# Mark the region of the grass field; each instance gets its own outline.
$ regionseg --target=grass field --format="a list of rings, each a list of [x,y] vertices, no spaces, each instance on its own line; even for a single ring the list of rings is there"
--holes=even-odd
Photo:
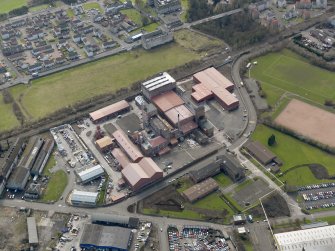
[[[41,5],[40,5],[29,8],[29,12],[34,12],[44,10],[48,8],[50,6],[47,4],[43,4]]]
[[[27,0],[0,0],[0,13],[7,13],[12,10],[23,6],[27,5]]]
[[[189,0],[181,0],[182,11],[182,15],[181,13],[180,17],[183,22],[185,22],[187,21],[187,13],[189,9]]]
[[[44,170],[43,171],[43,175],[46,175],[50,177],[47,187],[42,196],[41,201],[45,202],[56,201],[60,198],[67,184],[67,175],[64,170],[59,170],[53,173],[49,171],[56,165],[55,160],[53,155],[52,154],[46,165]]]
[[[299,165],[315,163],[323,165],[328,171],[330,175],[335,175],[335,164],[334,166],[335,159],[333,156],[322,151],[317,148],[313,147],[294,138],[285,134],[279,132],[263,125],[258,125],[254,133],[252,134],[252,138],[259,141],[266,146],[268,138],[272,134],[276,135],[276,140],[277,144],[269,149],[273,152],[283,161],[283,165],[281,168],[282,172],[283,172],[297,165]],[[303,167],[289,172],[279,179],[293,185],[297,184],[302,185],[308,184],[319,183],[323,181],[317,179],[310,173],[308,168]]]
[[[324,103],[325,99],[331,99],[335,101],[335,94],[334,90],[335,86],[335,73],[320,68],[312,65],[298,55],[288,50],[284,50],[276,53],[270,53],[255,59],[258,63],[257,65],[252,67],[251,72],[252,77],[260,81],[263,88],[267,95],[267,98],[270,105],[274,104],[284,92],[290,92],[320,104]]]
[[[219,174],[213,177],[218,183],[221,187],[226,187],[232,184],[233,182],[228,176],[222,173]]]
[[[138,50],[117,55],[64,71],[42,78],[33,81],[31,86],[17,85],[10,90],[14,98],[18,100],[21,95],[22,97],[21,107],[23,105],[33,120],[43,117],[62,108],[93,97],[98,95],[116,91],[122,87],[126,87],[130,84],[137,81],[142,80],[158,72],[173,68],[195,59],[199,59],[201,57],[195,53],[188,51],[174,43],[150,51]]]
[[[204,35],[191,31],[187,29],[183,29],[178,31],[174,33],[174,38],[177,43],[186,48],[192,50],[200,52],[211,48],[218,47],[222,47],[225,45],[224,44],[221,40],[217,39],[211,39]]]
[[[142,21],[142,17],[140,13],[135,9],[126,9],[119,11],[123,14],[124,14],[135,23],[139,26],[137,27],[142,27],[143,25]]]
[[[84,10],[97,9],[101,12],[103,11],[99,3],[96,3],[92,2],[90,3],[85,3],[83,6]]]
[[[0,112],[1,116],[0,123],[0,131],[3,131],[8,130],[14,127],[19,126],[19,122],[16,118],[13,112],[11,104],[5,104],[3,101],[2,93],[0,91]]]

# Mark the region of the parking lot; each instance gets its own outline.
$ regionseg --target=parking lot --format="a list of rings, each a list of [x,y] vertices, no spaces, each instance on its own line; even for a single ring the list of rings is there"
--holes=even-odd
[[[174,226],[170,226],[168,229],[169,250],[174,251],[202,251],[206,250],[221,251],[229,250],[229,247],[221,232],[221,231],[211,229],[207,227],[197,226],[184,226],[181,232]]]
[[[309,210],[322,208],[326,208],[335,207],[335,183],[326,183],[322,184],[318,184],[305,186],[299,188],[299,193],[302,197],[304,202],[303,203],[306,209]]]

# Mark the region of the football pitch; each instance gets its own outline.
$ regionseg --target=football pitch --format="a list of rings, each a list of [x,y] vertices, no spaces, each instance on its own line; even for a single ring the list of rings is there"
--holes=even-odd
[[[296,95],[303,99],[305,99],[322,105],[326,99],[335,100],[335,73],[323,69],[312,65],[303,58],[291,51],[285,49],[282,52],[270,53],[264,56],[254,59],[258,64],[252,66],[250,73],[252,77],[260,82],[263,89],[267,95],[267,98],[269,105],[273,106],[284,93],[288,93]]]

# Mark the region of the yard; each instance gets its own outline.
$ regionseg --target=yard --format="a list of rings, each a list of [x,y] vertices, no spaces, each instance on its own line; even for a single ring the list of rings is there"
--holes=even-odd
[[[232,184],[233,182],[228,176],[222,173],[220,173],[213,177],[218,183],[221,187],[226,187]]]
[[[67,175],[64,170],[59,170],[55,172],[50,172],[50,171],[55,165],[56,164],[55,159],[53,155],[51,155],[43,171],[43,175],[49,176],[49,181],[47,187],[43,193],[41,200],[41,201],[45,202],[56,201],[60,198],[67,184]]]
[[[150,51],[138,50],[120,54],[67,70],[44,77],[33,81],[31,85],[27,86],[23,85],[18,85],[10,89],[13,96],[17,101],[21,99],[20,105],[25,107],[24,108],[32,120],[44,117],[47,115],[60,109],[102,94],[111,93],[123,87],[127,87],[132,83],[142,80],[158,72],[164,71],[186,63],[195,59],[199,59],[200,56],[192,52],[186,50],[174,43]],[[13,122],[12,126],[16,125]]]
[[[12,10],[23,6],[27,5],[27,0],[0,0],[0,13],[7,13]]]
[[[327,170],[329,175],[335,175],[335,167],[334,163],[335,159],[332,155],[326,153],[301,141],[263,125],[258,125],[254,133],[252,134],[252,138],[259,141],[267,147],[267,143],[268,137],[274,134],[276,138],[276,144],[269,149],[279,157],[283,161],[283,165],[280,172],[284,172],[298,165],[317,164],[323,166]],[[322,180],[318,179],[310,172],[308,167],[301,167],[288,172],[280,178],[283,181],[287,181],[288,184],[297,185],[313,184],[322,182]]]
[[[126,15],[129,19],[138,25],[138,27],[142,27],[143,26],[142,19],[142,15],[135,9],[125,9],[120,11],[121,13]]]
[[[285,92],[293,93],[303,99],[306,99],[322,105],[326,99],[329,99],[335,101],[335,95],[334,91],[335,85],[334,79],[335,77],[335,73],[317,67],[310,64],[304,59],[291,51],[285,49],[282,52],[270,53],[264,56],[254,59],[259,64],[253,65],[250,71],[252,77],[260,82],[262,87],[266,94],[269,105],[273,106]]]
[[[3,100],[2,93],[0,93],[0,112],[1,116],[0,123],[0,131],[3,131],[8,130],[14,127],[19,126],[19,122],[16,118],[13,112],[12,104],[5,104]]]

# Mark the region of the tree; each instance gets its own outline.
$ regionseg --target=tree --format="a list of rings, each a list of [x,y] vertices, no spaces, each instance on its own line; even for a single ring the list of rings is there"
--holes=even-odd
[[[276,139],[274,134],[272,134],[268,139],[268,145],[270,146],[274,146],[272,145],[276,144]]]

